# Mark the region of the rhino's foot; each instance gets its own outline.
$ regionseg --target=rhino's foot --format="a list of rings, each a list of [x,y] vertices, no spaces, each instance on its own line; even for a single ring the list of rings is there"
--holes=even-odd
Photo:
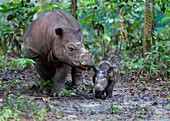
[[[112,98],[112,93],[108,93],[110,94],[106,94],[107,99],[108,98]]]
[[[53,87],[46,85],[39,85],[41,86],[35,88],[38,89],[36,91],[38,95],[39,96],[46,95],[50,95],[51,93],[51,88],[53,88]]]
[[[95,91],[95,98],[100,99],[105,99],[107,97],[105,97],[103,92],[97,91]]]
[[[56,85],[52,91],[52,96],[57,97],[65,96],[64,95],[63,89],[65,89],[65,85],[63,84],[57,84],[57,87]]]
[[[83,78],[81,77],[74,77],[74,81],[73,85],[78,86],[83,84]]]
[[[52,96],[55,97],[63,97],[65,95],[64,92],[61,91],[60,93],[53,93]]]

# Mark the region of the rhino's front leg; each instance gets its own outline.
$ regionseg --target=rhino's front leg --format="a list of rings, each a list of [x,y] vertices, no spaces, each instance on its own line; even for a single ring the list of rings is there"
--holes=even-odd
[[[56,70],[54,78],[54,85],[53,94],[54,98],[57,94],[59,97],[62,93],[62,87],[64,90],[65,86],[65,81],[69,68],[70,68],[69,65],[64,64],[58,68],[56,68]]]
[[[82,71],[83,70],[78,67],[72,67],[71,73],[72,77],[72,81],[73,85],[78,86],[82,84],[83,84],[83,82]]]
[[[36,62],[35,65],[37,71],[42,79],[46,81],[51,80],[55,73],[55,69],[54,65],[50,66],[47,66],[43,60],[44,59],[39,58],[35,58],[34,61]],[[43,84],[45,83],[41,82],[40,87],[38,93],[42,92],[44,88],[50,89],[49,85],[45,85]]]
[[[34,59],[35,63],[36,61],[35,66],[37,71],[41,77],[42,78],[46,81],[50,80],[54,75],[55,74],[55,70],[54,65],[48,66],[47,66],[43,60],[44,59],[38,58]]]
[[[109,85],[106,90],[106,97],[111,98],[112,98],[112,93],[115,82],[113,80]]]

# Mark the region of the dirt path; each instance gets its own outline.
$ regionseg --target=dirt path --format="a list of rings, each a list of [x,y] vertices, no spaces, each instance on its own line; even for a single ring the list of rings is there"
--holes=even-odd
[[[170,100],[169,96],[170,94],[169,90],[170,86],[168,83],[157,81],[150,82],[140,81],[135,80],[127,81],[126,79],[120,80],[115,84],[113,92],[113,98],[104,100],[94,98],[94,94],[89,92],[90,88],[89,86],[90,82],[91,75],[84,74],[85,81],[86,85],[82,88],[76,89],[72,89],[71,92],[77,95],[74,97],[67,96],[63,97],[46,97],[38,98],[35,93],[36,90],[30,90],[34,85],[33,81],[38,80],[38,75],[34,69],[30,70],[24,71],[17,71],[9,70],[5,72],[1,72],[0,78],[3,83],[3,88],[1,88],[2,93],[0,95],[5,101],[5,95],[7,98],[7,91],[3,91],[10,88],[11,92],[15,94],[18,90],[20,93],[20,95],[24,95],[27,99],[33,98],[36,105],[42,107],[52,105],[55,110],[55,115],[52,109],[47,110],[46,116],[51,118],[47,120],[57,120],[61,121],[66,120],[81,120],[87,121],[91,120],[100,121],[104,120],[113,121],[111,120],[120,121],[118,120],[129,121],[134,120],[136,121],[141,120],[145,120],[166,121],[170,120]],[[27,117],[23,117],[26,121],[31,119]],[[18,80],[14,84],[13,80]],[[57,108],[59,112],[56,112]],[[22,83],[18,83],[22,81]]]

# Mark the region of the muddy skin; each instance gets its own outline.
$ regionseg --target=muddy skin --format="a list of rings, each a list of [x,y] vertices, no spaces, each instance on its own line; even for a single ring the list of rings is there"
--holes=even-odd
[[[95,96],[97,99],[101,99],[112,98],[112,95],[113,87],[115,83],[115,80],[114,82],[112,75],[113,77],[113,68],[111,64],[107,61],[101,61],[98,65],[98,67],[96,66],[93,67],[93,69],[95,73],[93,77],[93,80],[95,92]]]
[[[83,35],[81,27],[78,21],[71,15],[65,11],[61,10],[52,10],[54,11],[49,11],[41,15],[30,25],[29,25],[24,34],[24,48],[28,58],[33,59],[35,62],[35,66],[37,71],[41,77],[43,79],[46,81],[52,79],[54,76],[54,86],[51,92],[55,95],[60,93],[61,92],[61,88],[65,88],[65,85],[64,85],[68,70],[72,68],[72,77],[73,83],[74,85],[78,85],[82,83],[82,69],[79,68],[87,69],[95,64],[91,53],[84,48],[83,40]]]

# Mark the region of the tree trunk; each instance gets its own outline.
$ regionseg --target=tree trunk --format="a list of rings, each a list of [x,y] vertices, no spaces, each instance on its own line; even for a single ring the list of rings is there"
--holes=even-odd
[[[77,10],[77,0],[72,0],[72,6],[71,4],[72,11],[72,15],[75,16],[73,17],[77,19],[77,12],[76,14]]]
[[[152,33],[152,12],[153,0],[145,0],[145,7],[144,22],[143,37],[143,55],[145,52],[149,52],[151,51],[151,47]],[[144,55],[145,58],[147,55]]]

